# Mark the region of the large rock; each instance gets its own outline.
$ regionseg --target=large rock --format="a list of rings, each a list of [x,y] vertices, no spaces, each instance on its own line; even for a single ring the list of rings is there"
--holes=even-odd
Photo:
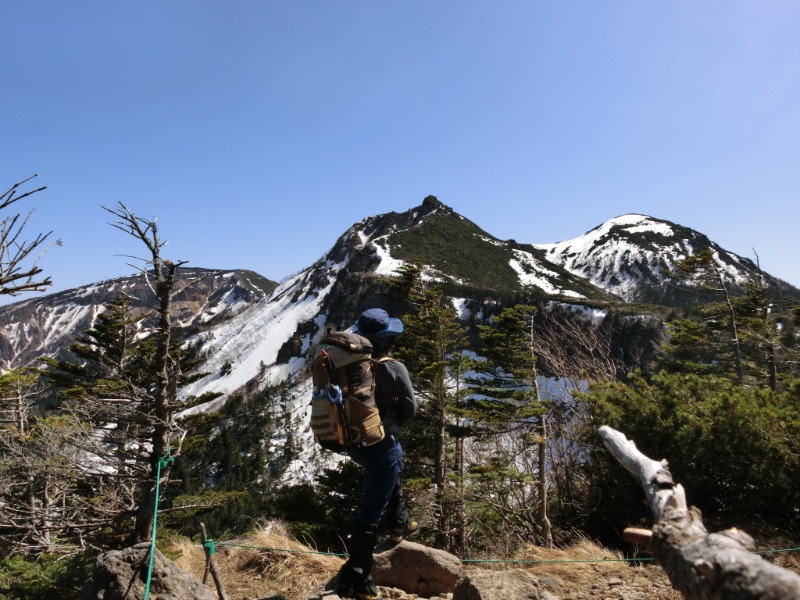
[[[554,598],[547,592],[540,593],[538,580],[531,574],[521,570],[499,571],[477,570],[466,571],[453,592],[453,600],[542,600]]]
[[[412,542],[404,541],[384,551],[380,547],[375,555],[372,573],[376,585],[401,589],[408,593],[427,598],[441,594],[452,593],[463,572],[460,560],[455,556],[444,551],[431,548]]]
[[[150,543],[143,543],[122,550],[103,553],[97,558],[92,576],[84,585],[79,600],[141,600],[144,596],[148,572]],[[179,568],[156,549],[154,557],[150,589],[150,598],[161,600],[217,600],[217,595],[192,576]]]

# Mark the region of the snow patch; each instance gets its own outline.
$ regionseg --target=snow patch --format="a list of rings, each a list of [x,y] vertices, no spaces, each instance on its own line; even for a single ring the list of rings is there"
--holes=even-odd
[[[471,317],[472,313],[468,306],[468,299],[464,298],[453,298],[452,301],[459,319],[461,321],[466,321]]]
[[[585,297],[580,294],[572,290],[565,290],[553,284],[551,280],[558,280],[559,275],[548,268],[532,254],[515,248],[513,252],[515,257],[509,261],[510,266],[517,272],[521,285],[536,287],[551,295],[561,295],[579,298]]]
[[[377,275],[392,276],[396,276],[397,275],[396,271],[405,264],[405,261],[393,258],[388,249],[388,241],[385,243],[386,247],[376,242],[379,240],[386,240],[389,236],[384,236],[373,241],[373,245],[380,260],[378,267],[375,272]]]

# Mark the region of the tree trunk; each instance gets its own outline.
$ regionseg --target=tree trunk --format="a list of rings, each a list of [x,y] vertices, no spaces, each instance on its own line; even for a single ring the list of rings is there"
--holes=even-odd
[[[435,456],[434,463],[434,477],[436,505],[437,529],[437,546],[441,549],[447,549],[449,544],[449,537],[447,533],[447,517],[445,513],[445,477],[446,467],[445,444],[445,405],[441,389],[437,401],[437,418],[434,445]]]
[[[456,506],[456,531],[455,535],[456,539],[456,554],[463,557],[466,553],[467,540],[466,525],[465,494],[465,486],[464,484],[465,478],[464,437],[459,437],[456,441],[456,467],[458,476]]]
[[[732,343],[734,347],[735,360],[737,376],[740,382],[744,379],[743,361],[741,351],[740,341],[738,337],[738,332],[735,309],[732,303],[726,286],[723,280],[721,271],[715,267],[715,268],[730,316],[731,322],[731,327]]]
[[[46,471],[44,475],[42,490],[42,515],[40,525],[42,533],[42,538],[46,546],[49,546],[51,538],[50,531],[52,526],[51,517],[52,505],[50,495],[50,474]]]
[[[547,435],[546,416],[544,413],[541,417],[540,434],[541,438],[538,444],[538,462],[539,474],[538,481],[539,503],[539,512],[538,517],[541,543],[544,547],[553,548],[553,542],[551,526],[548,515],[547,478]]]
[[[158,340],[155,362],[157,377],[157,388],[155,398],[155,419],[152,439],[151,474],[159,473],[158,464],[169,453],[172,427],[172,404],[171,391],[173,387],[170,380],[170,362],[171,324],[170,320],[171,298],[177,265],[169,263],[166,274],[156,267],[156,290],[160,300]],[[156,509],[159,499],[155,496],[158,486],[147,480],[142,486],[142,500],[137,511],[135,538],[139,541],[146,541],[150,539]],[[170,468],[168,461],[160,471],[161,479],[168,479]]]
[[[778,371],[776,345],[775,342],[771,340],[767,340],[768,345],[769,377],[769,386],[772,391],[778,391]]]
[[[15,409],[15,415],[16,425],[21,436],[26,435],[27,415],[27,404],[19,380],[16,383],[16,391],[14,399]]]
[[[543,412],[540,417],[538,449],[538,493],[539,497],[538,524],[540,542],[544,547],[551,548],[553,544],[551,525],[548,516],[548,508],[547,485],[548,478],[547,469],[547,432],[546,412]],[[529,346],[533,361],[531,365],[531,383],[537,404],[541,405],[542,401],[538,381],[538,374],[537,359],[534,352],[535,340],[534,323],[531,315],[528,320],[528,334]]]

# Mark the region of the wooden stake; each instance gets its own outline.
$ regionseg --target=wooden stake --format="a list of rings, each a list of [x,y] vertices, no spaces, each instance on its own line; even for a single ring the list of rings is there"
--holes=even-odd
[[[214,564],[211,554],[211,552],[205,543],[208,539],[204,523],[201,522],[200,525],[203,545],[206,557],[206,565],[203,582],[205,584],[208,572],[211,572],[218,594],[219,600],[228,600],[223,584]]]

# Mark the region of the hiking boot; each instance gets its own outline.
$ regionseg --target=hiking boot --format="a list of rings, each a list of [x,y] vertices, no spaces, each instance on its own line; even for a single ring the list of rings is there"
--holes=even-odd
[[[416,521],[409,519],[404,527],[395,528],[391,530],[391,538],[393,542],[398,543],[409,536],[415,534],[419,529],[419,525]]]
[[[364,578],[352,572],[345,570],[342,574],[335,590],[336,594],[343,598],[355,600],[383,600],[383,597],[379,594],[371,576]]]

